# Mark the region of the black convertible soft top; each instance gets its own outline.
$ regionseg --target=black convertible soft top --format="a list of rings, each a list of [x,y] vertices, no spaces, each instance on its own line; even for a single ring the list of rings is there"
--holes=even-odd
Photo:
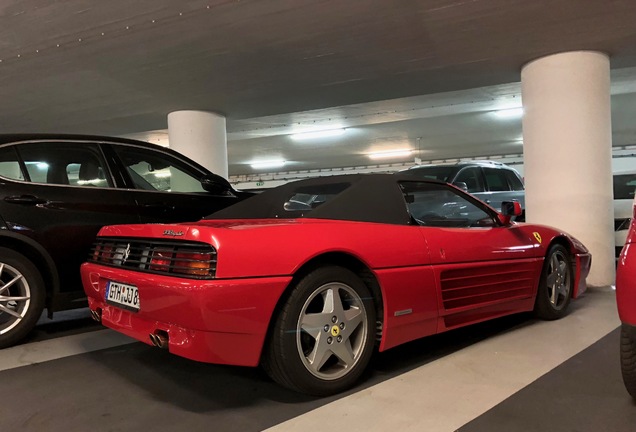
[[[398,174],[351,174],[314,178],[292,182],[266,191],[206,217],[206,219],[257,219],[280,218],[313,218],[383,223],[407,225],[412,223],[403,194],[400,188],[399,182],[411,182],[444,184],[444,182],[415,180],[411,177]]]

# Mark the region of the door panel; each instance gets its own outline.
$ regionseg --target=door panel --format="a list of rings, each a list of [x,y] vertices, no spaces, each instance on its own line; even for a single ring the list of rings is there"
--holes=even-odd
[[[489,317],[477,315],[469,311],[503,302],[533,298],[541,268],[542,258],[537,256],[538,244],[526,236],[519,227],[509,227],[436,229],[421,228],[428,243],[440,290],[440,310],[447,319],[446,323],[447,327],[460,325]],[[461,314],[465,317],[466,321],[462,321]]]
[[[441,326],[456,326],[489,318],[489,313],[501,313],[501,308],[491,306],[532,298],[536,289],[536,283],[541,267],[542,257],[537,257],[539,244],[524,233],[520,226],[501,226],[493,212],[477,200],[446,185],[405,182],[402,186],[411,217],[421,225],[420,230],[427,243],[439,291],[439,309],[444,320]]]
[[[17,152],[21,158],[22,176],[12,175],[16,180],[3,179],[0,210],[10,230],[33,239],[48,251],[56,265],[60,278],[60,292],[82,291],[79,268],[85,260],[98,231],[104,225],[124,223],[139,223],[139,218],[135,202],[122,191],[114,188],[98,144],[86,142],[39,142],[21,144],[1,150],[6,155]]]
[[[188,222],[197,221],[206,216],[216,211],[226,207],[238,201],[237,197],[229,196],[215,196],[206,192],[189,194],[185,193],[159,192],[129,191],[134,198],[139,207],[139,212],[142,222],[156,223],[159,222]]]

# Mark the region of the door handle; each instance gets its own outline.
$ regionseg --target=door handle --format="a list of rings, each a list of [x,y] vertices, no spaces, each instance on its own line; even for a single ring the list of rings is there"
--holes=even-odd
[[[33,195],[22,195],[18,196],[9,196],[4,198],[4,201],[8,203],[18,204],[25,205],[34,205],[43,204],[47,202],[47,200]]]
[[[166,211],[171,211],[175,209],[175,206],[170,205],[166,203],[146,203],[148,204],[143,204],[143,208],[151,210]]]

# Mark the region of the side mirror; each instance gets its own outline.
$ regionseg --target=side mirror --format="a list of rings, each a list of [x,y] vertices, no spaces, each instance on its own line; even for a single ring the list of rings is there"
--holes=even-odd
[[[517,201],[503,201],[502,204],[501,212],[499,215],[499,219],[502,224],[506,225],[510,224],[512,217],[516,217],[522,215],[522,209],[520,203]]]
[[[216,195],[222,195],[230,193],[234,190],[228,180],[219,175],[215,174],[207,174],[202,177],[200,181],[203,188],[206,191]]]
[[[453,185],[466,192],[468,192],[468,187],[466,183],[464,182],[454,182]]]

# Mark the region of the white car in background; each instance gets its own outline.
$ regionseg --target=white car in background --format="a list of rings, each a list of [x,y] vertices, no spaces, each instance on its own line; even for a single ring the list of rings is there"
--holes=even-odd
[[[628,171],[615,172],[613,176],[614,212],[615,244],[616,249],[615,256],[618,257],[622,248],[625,243],[632,217],[632,208],[634,200],[636,188],[636,170]]]

